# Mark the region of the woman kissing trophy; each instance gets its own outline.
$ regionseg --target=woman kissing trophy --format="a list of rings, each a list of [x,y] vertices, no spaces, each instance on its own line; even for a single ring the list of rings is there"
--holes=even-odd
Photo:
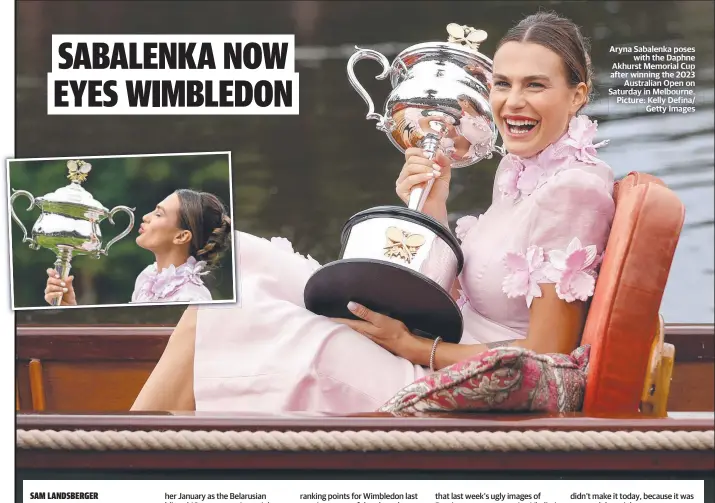
[[[91,164],[81,160],[69,160],[67,166],[70,184],[44,196],[36,198],[28,191],[13,189],[10,199],[10,208],[12,217],[22,230],[24,242],[29,242],[29,247],[34,250],[44,248],[53,251],[56,255],[54,266],[59,278],[66,280],[69,274],[73,257],[85,255],[98,259],[103,255],[107,255],[110,247],[129,233],[134,225],[134,209],[126,206],[117,206],[111,210],[107,209],[80,185],[86,180],[91,169]],[[29,238],[24,225],[14,212],[13,202],[21,195],[31,200],[27,212],[36,206],[41,210],[41,214],[34,224]],[[113,217],[120,212],[128,213],[129,223],[125,229],[102,248],[102,236],[99,224],[105,219],[114,226]],[[53,306],[60,306],[61,294],[52,302]]]
[[[408,207],[380,206],[357,213],[348,220],[342,229],[340,258],[318,269],[307,282],[304,293],[305,306],[314,313],[335,318],[356,318],[347,308],[348,302],[354,301],[372,310],[402,321],[413,333],[433,338],[438,334],[447,342],[460,342],[463,328],[462,312],[449,292],[463,265],[463,255],[457,240],[446,226],[420,211],[435,180],[430,180],[410,194]],[[492,72],[492,60],[479,52],[479,46],[487,37],[486,32],[453,23],[447,26],[448,41],[422,43],[404,49],[391,64],[384,55],[374,50],[356,48],[347,65],[348,80],[368,105],[367,119],[377,120],[377,129],[385,133],[395,147],[404,153],[410,147],[422,148],[431,160],[440,152],[450,159],[452,169],[472,165],[501,151],[496,145],[497,132],[488,99]],[[384,71],[375,78],[381,80],[389,77],[393,89],[386,101],[383,114],[375,113],[372,99],[355,77],[353,66],[363,58],[379,61]]]

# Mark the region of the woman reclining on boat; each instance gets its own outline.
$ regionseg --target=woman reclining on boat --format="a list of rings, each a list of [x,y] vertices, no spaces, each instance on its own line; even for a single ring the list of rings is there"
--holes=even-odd
[[[158,204],[154,210],[144,216],[136,241],[138,245],[154,254],[155,262],[144,269],[137,278],[131,300],[134,303],[170,302],[205,302],[213,300],[201,277],[209,272],[210,267],[217,265],[222,255],[230,247],[231,231],[231,221],[221,201],[213,194],[186,189],[181,189],[173,193]],[[48,278],[45,293],[45,300],[49,303],[61,293],[62,297],[61,305],[77,305],[73,284],[74,276],[69,276],[65,282],[61,281],[54,269],[47,269]]]
[[[525,19],[507,33],[495,53],[490,101],[497,125],[509,154],[501,161],[496,174],[491,207],[481,217],[466,216],[457,222],[456,234],[461,241],[466,263],[453,292],[462,310],[465,328],[459,345],[436,341],[411,334],[401,322],[354,304],[349,307],[361,320],[332,320],[309,312],[303,306],[303,286],[318,264],[294,253],[285,239],[266,240],[238,232],[239,250],[240,305],[212,306],[186,310],[157,365],[134,404],[134,410],[224,410],[257,412],[314,411],[340,414],[375,411],[402,388],[430,372],[469,358],[496,344],[519,346],[540,353],[569,353],[579,345],[589,297],[593,294],[600,254],[604,251],[614,213],[613,174],[609,166],[595,157],[595,123],[577,114],[587,102],[591,83],[590,59],[578,28],[569,21],[550,14],[536,14]],[[412,188],[431,179],[437,178],[423,211],[446,225],[450,172],[449,161],[441,155],[434,164],[415,148],[406,151],[406,161],[395,186],[398,195],[405,203]]]

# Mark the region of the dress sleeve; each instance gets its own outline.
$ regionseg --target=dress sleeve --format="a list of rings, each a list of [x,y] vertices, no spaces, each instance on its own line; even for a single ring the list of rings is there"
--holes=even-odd
[[[534,297],[541,297],[540,284],[549,283],[555,284],[558,297],[566,302],[585,301],[593,294],[597,277],[597,269],[606,245],[615,210],[615,204],[612,196],[613,182],[589,170],[576,167],[557,174],[531,196],[534,200],[525,250],[506,253],[504,263],[507,272],[501,289],[511,298],[524,296],[529,307]]]

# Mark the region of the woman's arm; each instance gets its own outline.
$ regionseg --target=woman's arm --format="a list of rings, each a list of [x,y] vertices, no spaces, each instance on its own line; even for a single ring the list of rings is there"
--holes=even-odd
[[[471,345],[440,342],[437,346],[434,364],[435,369],[440,369],[474,356],[491,348],[500,346],[521,347],[541,354],[548,353],[557,353],[568,354],[577,348],[585,319],[586,308],[584,302],[567,302],[558,298],[554,284],[541,284],[542,297],[534,298],[531,306],[528,330],[526,339],[508,341],[491,344],[479,344]],[[414,336],[405,357],[416,364],[428,366],[433,344],[432,340]]]
[[[131,409],[133,411],[195,411],[195,405],[193,385],[194,351],[196,329],[197,307],[188,307],[175,328],[159,361],[138,396]]]
[[[584,322],[586,310],[585,303],[580,301],[567,302],[559,298],[554,284],[540,284],[542,296],[534,298],[530,310],[530,319],[526,339],[507,341],[494,344],[458,344],[442,342],[438,343],[435,354],[434,369],[440,369],[471,357],[497,346],[508,346],[525,348],[541,354],[548,353],[568,354],[577,347]],[[434,344],[432,340],[412,334],[400,321],[370,310],[361,305],[350,303],[349,308],[361,320],[336,319],[337,322],[345,324],[369,338],[394,354],[422,366],[429,366],[430,355]]]

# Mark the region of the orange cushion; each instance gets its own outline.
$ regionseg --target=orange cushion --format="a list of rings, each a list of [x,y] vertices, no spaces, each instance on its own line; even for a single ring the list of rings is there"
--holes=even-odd
[[[629,191],[635,186],[642,184],[653,183],[662,186],[666,186],[660,179],[650,174],[637,172],[630,172],[627,176],[617,182],[614,187],[614,192],[613,196],[617,204],[620,195],[624,195],[628,191]]]
[[[632,173],[618,183],[616,198],[616,211],[581,343],[591,345],[588,383],[584,399],[583,412],[590,415],[633,413],[638,411],[651,345],[657,331],[659,310],[675,250],[684,220],[684,206],[675,194],[654,176],[638,173]]]

